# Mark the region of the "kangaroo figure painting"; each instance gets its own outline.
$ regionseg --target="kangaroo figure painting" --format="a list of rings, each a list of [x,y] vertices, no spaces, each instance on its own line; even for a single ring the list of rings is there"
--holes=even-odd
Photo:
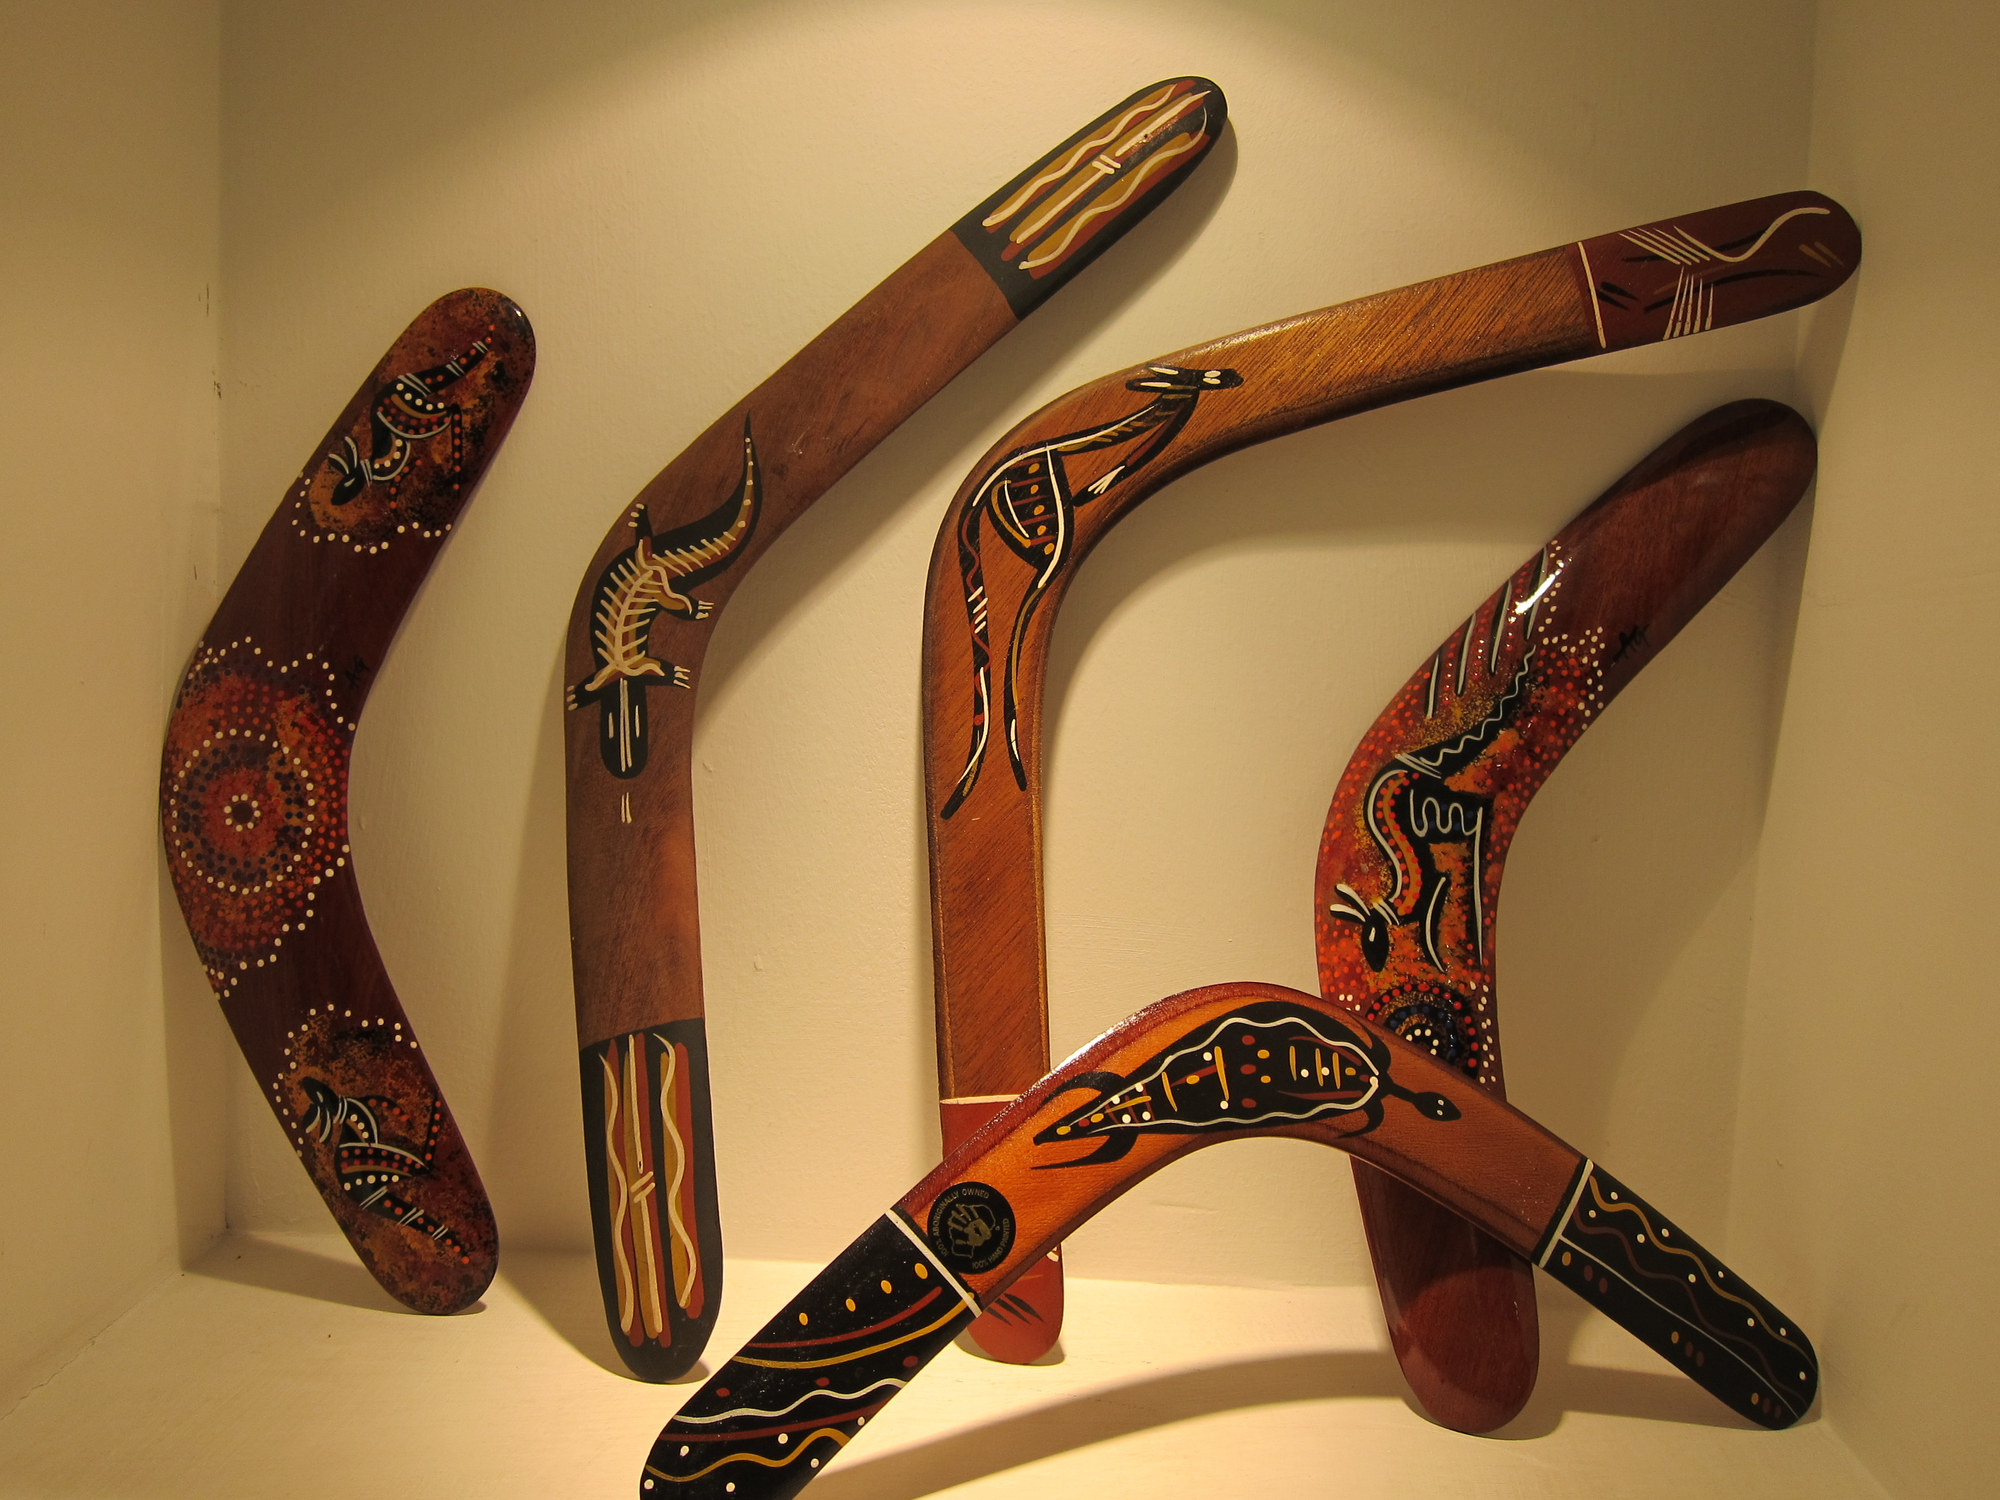
[[[1016,683],[1023,641],[1036,610],[1054,581],[1076,557],[1074,518],[1078,507],[1102,497],[1170,444],[1190,417],[1201,394],[1240,386],[1242,378],[1232,369],[1186,369],[1156,364],[1125,384],[1130,391],[1156,393],[1152,402],[1120,418],[1016,450],[995,463],[961,512],[956,533],[960,573],[972,640],[973,670],[972,740],[963,774],[939,816],[951,818],[977,782],[990,736],[990,638],[980,533],[983,518],[1010,552],[1036,572],[1018,607],[1010,635],[1004,684],[1003,726],[1016,786],[1028,785],[1018,738]],[[1135,443],[1130,452],[1086,484],[1073,487],[1066,460]]]

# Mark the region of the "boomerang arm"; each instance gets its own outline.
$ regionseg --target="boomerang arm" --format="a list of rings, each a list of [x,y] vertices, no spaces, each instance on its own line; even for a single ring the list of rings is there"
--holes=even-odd
[[[1809,1409],[1818,1384],[1813,1349],[1794,1324],[1648,1203],[1534,1122],[1422,1052],[1320,999],[1272,985],[1236,984],[1190,991],[1145,1009],[1076,1054],[980,1131],[866,1231],[693,1397],[656,1440],[640,1481],[642,1498],[772,1500],[796,1493],[918,1370],[1033,1263],[1099,1209],[1170,1160],[1205,1145],[1258,1134],[1294,1135],[1334,1145],[1418,1187],[1548,1270],[1740,1413],[1769,1428],[1787,1427]],[[1082,1161],[1100,1139],[1131,1141],[1121,1161]],[[1217,1066],[1233,1074],[1225,1097]]]
[[[1495,947],[1501,880],[1514,831],[1546,778],[1607,705],[1749,559],[1797,504],[1814,472],[1814,437],[1802,418],[1777,402],[1741,401],[1710,411],[1659,446],[1510,575],[1409,679],[1363,737],[1338,784],[1319,844],[1314,922],[1321,992],[1432,1051],[1503,1097]],[[1531,1394],[1540,1357],[1532,1274],[1517,1257],[1443,1213],[1434,1202],[1358,1163],[1355,1181],[1392,1343],[1413,1392],[1433,1419],[1462,1431],[1489,1431],[1515,1416]],[[1389,774],[1423,778],[1436,798],[1474,787],[1485,802],[1476,839],[1461,825],[1421,827],[1382,804],[1376,789]],[[1431,883],[1422,946],[1411,931],[1366,926],[1376,903],[1393,904],[1418,868]],[[1462,861],[1447,898],[1430,849],[1455,842]]]

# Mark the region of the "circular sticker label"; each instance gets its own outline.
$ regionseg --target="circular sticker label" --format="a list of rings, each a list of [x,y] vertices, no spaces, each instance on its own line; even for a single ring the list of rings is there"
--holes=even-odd
[[[948,1268],[962,1274],[976,1274],[990,1270],[1006,1259],[1015,1239],[1015,1218],[1009,1203],[998,1190],[983,1183],[968,1181],[949,1186],[935,1201],[928,1217],[927,1236],[933,1249]]]

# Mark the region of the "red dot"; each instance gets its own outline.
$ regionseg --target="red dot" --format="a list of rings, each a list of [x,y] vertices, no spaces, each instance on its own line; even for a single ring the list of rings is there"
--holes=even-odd
[[[727,1398],[730,1394],[729,1389],[725,1387],[718,1387],[715,1395],[719,1398]]]
[[[1243,1106],[1247,1109],[1254,1109],[1256,1106],[1256,1101],[1246,1096],[1242,1101]]]
[[[830,1380],[826,1377],[821,1377],[815,1380],[816,1387],[826,1387],[830,1384]]]
[[[917,1366],[919,1362],[917,1358],[913,1356],[906,1356],[903,1361],[903,1368],[913,1368]]]

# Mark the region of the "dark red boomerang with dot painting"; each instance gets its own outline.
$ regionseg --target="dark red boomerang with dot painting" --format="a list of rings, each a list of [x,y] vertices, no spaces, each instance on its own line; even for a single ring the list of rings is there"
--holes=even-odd
[[[535,342],[525,315],[503,295],[473,288],[439,298],[407,328],[350,402],[260,536],[194,652],[166,729],[160,813],[170,876],[195,945],[242,1050],[300,1158],[365,1265],[394,1297],[421,1312],[448,1313],[472,1304],[494,1275],[498,1237],[481,1182],[372,943],[356,884],[347,834],[348,765],[357,720],[392,637],[447,534],[516,416],[534,372]]]
[[[1664,443],[1519,568],[1415,673],[1357,747],[1332,802],[1318,857],[1316,937],[1322,992],[1504,1097],[1495,984],[1495,941],[1501,880],[1510,843],[1531,798],[1602,710],[1737,571],[1796,505],[1814,473],[1815,445],[1805,421],[1779,403],[1746,400],[1711,411]],[[1538,1344],[1532,1272],[1520,1258],[1431,1200],[1358,1161],[1353,1169],[1394,1348],[1424,1407],[1456,1428],[1487,1431],[1512,1417],[1535,1383]],[[1512,1338],[1492,1338],[1494,1325],[1518,1330]]]
[[[1148,1007],[1091,1043],[1005,1108],[872,1225],[692,1397],[655,1440],[639,1480],[641,1500],[778,1500],[798,1493],[961,1330],[990,1309],[1069,1232],[1162,1165],[1201,1146],[1253,1136],[1284,1135],[1338,1147],[1429,1194],[1591,1302],[1739,1414],[1767,1428],[1788,1427],[1811,1408],[1819,1380],[1814,1348],[1792,1321],[1610,1174],[1454,1069],[1328,1001],[1267,984],[1228,984],[1187,992]]]

